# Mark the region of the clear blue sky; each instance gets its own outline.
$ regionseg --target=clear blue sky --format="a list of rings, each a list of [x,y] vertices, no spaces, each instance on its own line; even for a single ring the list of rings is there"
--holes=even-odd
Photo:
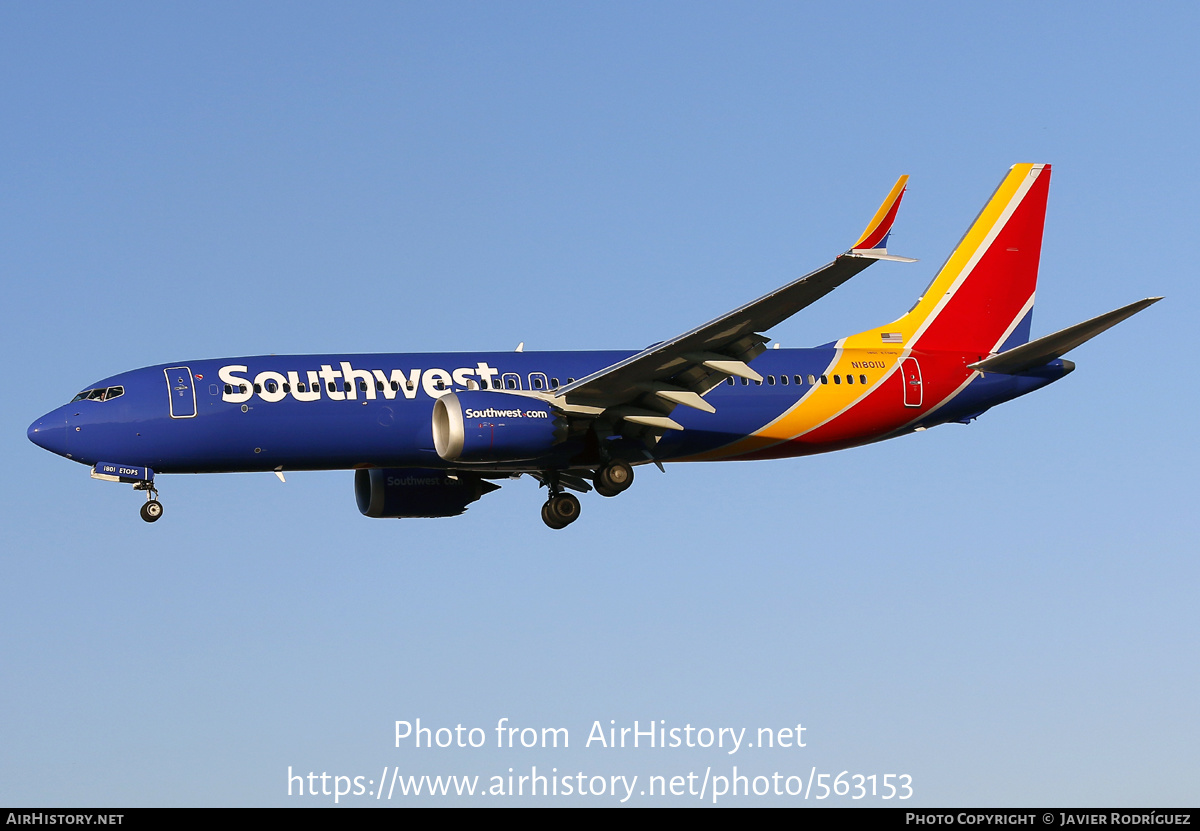
[[[1200,772],[1196,392],[1189,359],[1196,322],[1197,14],[1194,4],[891,4],[7,4],[0,8],[0,341],[10,369],[0,407],[5,475],[0,504],[0,805],[326,805],[329,799],[287,799],[286,769],[377,777],[386,764],[419,774],[546,772],[639,776],[741,772],[911,774],[915,805],[1195,805]],[[135,366],[205,357],[269,353],[640,347],[688,329],[823,263],[851,243],[898,174],[913,175],[891,247],[920,265],[881,264],[771,333],[786,346],[810,346],[890,320],[908,308],[1012,162],[1054,163],[1034,334],[1044,334],[1149,294],[1168,299],[1070,355],[1079,369],[1066,380],[981,418],[883,444],[800,461],[640,469],[635,489],[615,500],[585,499],[583,519],[562,533],[542,527],[535,484],[524,478],[451,520],[365,520],[355,509],[350,472],[162,478],[165,519],[148,527],[137,516],[138,497],[28,443],[26,425],[95,380]],[[581,747],[594,720],[715,727],[806,726],[805,749],[603,751]],[[394,720],[491,728],[504,716],[515,726],[567,726],[568,751],[394,749]],[[535,804],[612,804],[607,795]]]

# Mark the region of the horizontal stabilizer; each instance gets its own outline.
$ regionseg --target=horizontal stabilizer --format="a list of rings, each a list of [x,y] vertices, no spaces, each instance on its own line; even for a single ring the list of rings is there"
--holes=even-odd
[[[968,366],[978,371],[1006,374],[1015,374],[1042,366],[1162,299],[1160,296],[1141,300],[993,356]]]

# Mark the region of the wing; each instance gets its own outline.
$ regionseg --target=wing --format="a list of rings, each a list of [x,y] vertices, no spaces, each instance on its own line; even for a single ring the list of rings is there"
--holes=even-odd
[[[768,338],[760,334],[826,295],[879,259],[914,261],[887,254],[886,243],[909,176],[901,176],[854,246],[832,262],[791,283],[696,328],[658,344],[558,390],[552,399],[568,411],[585,412],[658,430],[683,428],[668,416],[675,406],[682,405],[709,412],[716,411],[702,396],[732,375],[761,381],[763,377],[748,364],[764,351]]]

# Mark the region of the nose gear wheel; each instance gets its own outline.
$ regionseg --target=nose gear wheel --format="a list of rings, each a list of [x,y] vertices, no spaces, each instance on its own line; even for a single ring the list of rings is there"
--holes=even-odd
[[[163,514],[164,510],[161,503],[158,499],[158,490],[149,483],[140,483],[134,486],[136,490],[145,490],[147,493],[147,500],[140,509],[140,516],[145,522],[150,523],[157,521]]]

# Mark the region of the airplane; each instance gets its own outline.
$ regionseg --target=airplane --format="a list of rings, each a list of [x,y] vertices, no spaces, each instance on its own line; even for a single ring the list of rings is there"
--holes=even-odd
[[[155,474],[249,472],[352,469],[359,512],[373,518],[457,516],[504,480],[530,474],[549,492],[540,514],[551,529],[563,529],[580,517],[580,501],[571,491],[614,497],[632,486],[635,466],[681,462],[779,459],[832,451],[892,438],[946,423],[969,423],[992,407],[1046,386],[1076,368],[1063,354],[1161,299],[1152,296],[1035,340],[1029,341],[1051,166],[1019,163],[1012,168],[914,306],[897,320],[811,349],[768,349],[765,332],[880,260],[916,262],[887,252],[887,244],[909,177],[901,175],[854,245],[823,267],[733,311],[640,351],[515,352],[261,356],[174,362],[125,372],[96,382],[28,427],[34,444],[89,467],[93,478],[130,484],[147,494],[140,515],[149,523],[163,516]]]

